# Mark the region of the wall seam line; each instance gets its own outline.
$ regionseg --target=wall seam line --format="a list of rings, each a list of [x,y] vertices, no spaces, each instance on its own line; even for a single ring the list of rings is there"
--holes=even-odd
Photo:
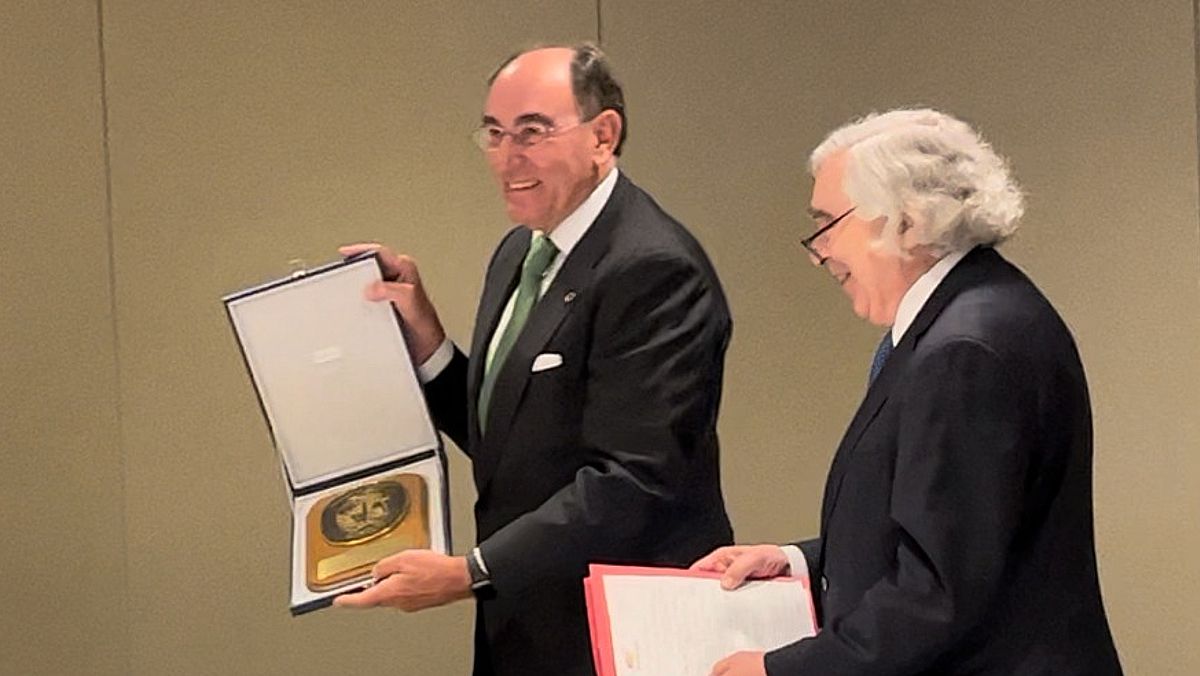
[[[1193,0],[1193,41],[1194,63],[1194,92],[1196,100],[1196,115],[1195,120],[1196,128],[1197,188],[1197,196],[1200,201],[1200,0]],[[1200,212],[1196,222],[1196,238],[1194,242],[1197,254],[1200,254]],[[1197,275],[1197,288],[1200,292],[1200,275]],[[1200,272],[1200,264],[1197,264],[1197,271]]]
[[[599,46],[603,47],[603,34],[602,11],[602,0],[596,0],[596,41]]]
[[[113,211],[113,187],[111,161],[107,63],[104,27],[104,0],[96,0],[97,38],[101,116],[101,139],[105,189],[105,221],[107,240],[108,274],[111,332],[113,351],[112,355],[115,374],[113,398],[117,432],[117,456],[120,499],[121,568],[120,577],[123,647],[121,659],[126,674],[132,673],[132,630],[129,612],[129,561],[127,505],[127,473],[122,396],[122,372],[119,328],[118,323],[117,281]]]

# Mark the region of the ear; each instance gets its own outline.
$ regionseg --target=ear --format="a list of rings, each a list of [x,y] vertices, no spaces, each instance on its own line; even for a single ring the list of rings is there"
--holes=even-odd
[[[896,241],[901,251],[907,252],[912,250],[916,233],[915,228],[915,221],[911,214],[902,211],[900,215],[900,221],[897,226],[896,235]]]
[[[622,123],[620,115],[612,109],[607,109],[602,111],[594,118],[592,123],[594,136],[596,140],[595,149],[597,153],[602,154],[601,161],[607,160],[613,156],[621,135]]]

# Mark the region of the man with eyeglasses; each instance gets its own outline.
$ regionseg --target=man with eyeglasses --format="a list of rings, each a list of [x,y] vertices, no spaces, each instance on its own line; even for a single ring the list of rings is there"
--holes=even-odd
[[[748,579],[786,574],[809,577],[820,622],[818,635],[766,652],[738,652],[715,664],[711,674],[724,676],[853,675],[1106,675],[1122,673],[1099,592],[1093,531],[1091,414],[1086,382],[1074,341],[1059,315],[1028,278],[993,249],[1016,231],[1024,201],[1003,160],[964,122],[933,110],[899,110],[864,118],[835,131],[811,154],[813,233],[802,242],[813,263],[828,273],[850,300],[857,315],[886,330],[871,366],[866,395],[835,454],[824,494],[819,538],[790,546],[762,545],[722,547],[695,563],[693,568],[723,573],[723,585],[732,590]]]
[[[492,78],[477,139],[501,190],[509,218],[518,225],[502,239],[487,270],[469,358],[448,341],[412,260],[379,247],[388,279],[367,291],[370,298],[392,302],[401,314],[435,423],[471,457],[478,496],[475,510],[478,544],[465,558],[408,550],[379,562],[371,589],[337,599],[341,606],[390,606],[416,610],[477,596],[475,674],[593,674],[582,580],[591,561],[683,565],[733,538],[719,485],[716,419],[731,321],[719,280],[697,240],[616,168],[626,131],[624,97],[604,55],[594,45],[529,50],[506,61]],[[355,245],[341,250],[350,255],[376,245]]]

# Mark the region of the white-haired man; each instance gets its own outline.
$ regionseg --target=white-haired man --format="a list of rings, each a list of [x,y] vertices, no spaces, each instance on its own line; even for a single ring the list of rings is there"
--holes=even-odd
[[[769,652],[737,652],[714,666],[713,675],[868,674],[1121,674],[1101,599],[1094,550],[1092,495],[1092,427],[1087,387],[1075,344],[1061,318],[1029,279],[992,248],[1015,232],[1024,203],[1004,161],[966,123],[934,110],[899,110],[867,117],[835,131],[811,154],[813,233],[803,243],[814,263],[827,271],[851,300],[856,315],[888,329],[873,361],[867,393],[836,452],[826,485],[819,538],[784,547],[769,545],[721,547],[694,564],[694,568],[724,572],[724,585],[731,589],[747,578],[809,574],[821,623],[818,635]]]

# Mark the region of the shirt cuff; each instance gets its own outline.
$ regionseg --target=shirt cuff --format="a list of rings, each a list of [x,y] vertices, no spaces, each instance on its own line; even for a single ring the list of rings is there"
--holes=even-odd
[[[802,551],[799,547],[792,545],[780,546],[780,548],[788,559],[790,568],[790,576],[807,578],[809,575],[809,570],[806,558]]]
[[[423,363],[419,365],[417,374],[419,380],[422,385],[426,384],[435,379],[446,367],[452,361],[454,354],[454,345],[448,336],[432,355]]]

